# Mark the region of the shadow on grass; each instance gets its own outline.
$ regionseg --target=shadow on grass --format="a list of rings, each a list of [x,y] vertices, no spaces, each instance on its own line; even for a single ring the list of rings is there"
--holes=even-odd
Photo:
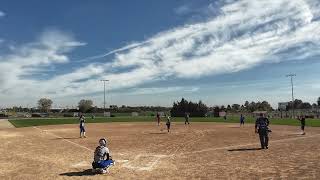
[[[261,148],[241,148],[237,149],[229,149],[228,151],[232,152],[233,151],[252,151],[261,150]]]
[[[78,172],[69,172],[60,174],[60,176],[93,176],[97,174],[95,173],[94,172],[93,174],[92,169],[86,169],[86,170]]]

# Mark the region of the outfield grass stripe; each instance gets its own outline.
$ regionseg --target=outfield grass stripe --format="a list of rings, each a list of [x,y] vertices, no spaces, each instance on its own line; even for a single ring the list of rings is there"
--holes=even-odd
[[[9,121],[16,127],[22,127],[39,126],[47,125],[70,124],[75,124],[79,123],[78,118],[37,118],[29,119],[10,119]],[[93,119],[87,117],[86,123],[99,123],[122,122],[156,122],[155,117],[143,116],[137,117],[97,117]],[[235,116],[233,117],[228,117],[227,121],[222,118],[214,118],[210,117],[204,118],[194,117],[190,119],[190,122],[206,122],[229,123],[239,123],[239,118]],[[300,121],[293,119],[270,119],[270,123],[273,125],[281,125],[300,126]],[[306,119],[306,126],[316,127],[320,127],[320,119]],[[255,123],[255,118],[251,117],[247,117],[245,121],[246,124],[251,124]],[[171,122],[184,122],[184,118],[180,117],[173,117]],[[165,120],[163,117],[162,119],[163,123]]]

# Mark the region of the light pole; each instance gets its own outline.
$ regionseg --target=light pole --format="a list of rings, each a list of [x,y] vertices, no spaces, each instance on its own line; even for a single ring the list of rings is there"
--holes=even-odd
[[[105,96],[106,98],[106,82],[110,80],[99,80],[102,81],[104,84],[104,113],[106,110],[106,103],[105,98],[106,100]]]
[[[293,86],[293,77],[297,75],[295,74],[289,74],[287,75],[286,76],[286,77],[290,77],[291,79],[292,94],[292,118],[294,118],[294,101]]]

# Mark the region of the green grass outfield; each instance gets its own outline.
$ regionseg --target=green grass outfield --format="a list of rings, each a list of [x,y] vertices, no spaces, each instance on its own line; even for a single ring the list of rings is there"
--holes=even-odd
[[[39,126],[46,125],[69,124],[75,124],[79,123],[78,118],[27,118],[25,119],[12,119],[8,120],[17,128],[22,127]],[[145,116],[132,117],[126,116],[128,117],[96,117],[95,119],[87,118],[85,123],[100,123],[121,122],[156,122],[155,117]],[[235,123],[239,123],[239,117],[228,117],[227,122],[222,118],[217,118],[209,117],[205,118],[191,117],[189,122],[214,122]],[[281,125],[285,125],[300,126],[300,121],[293,119],[270,119],[270,124]],[[320,119],[306,119],[306,126],[320,127]],[[251,117],[246,117],[245,123],[254,123],[255,119]],[[172,122],[183,122],[185,118],[172,118]],[[165,121],[165,118],[162,118],[162,121]]]

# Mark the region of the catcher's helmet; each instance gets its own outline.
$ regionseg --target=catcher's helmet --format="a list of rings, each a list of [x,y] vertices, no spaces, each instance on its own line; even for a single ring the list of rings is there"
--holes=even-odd
[[[106,146],[107,142],[108,141],[104,138],[102,138],[99,140],[99,144],[102,146]]]

